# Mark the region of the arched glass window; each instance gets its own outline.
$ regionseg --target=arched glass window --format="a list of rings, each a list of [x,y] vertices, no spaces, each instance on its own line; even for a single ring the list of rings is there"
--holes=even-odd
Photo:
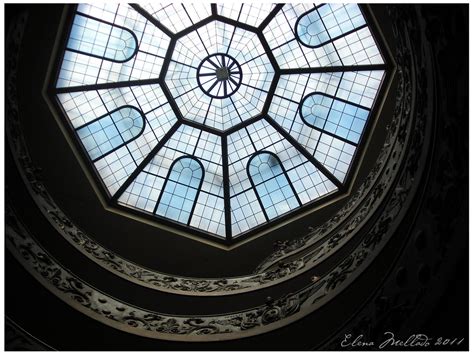
[[[88,16],[76,14],[71,31],[71,34],[67,45],[67,49],[75,52],[116,62],[124,62],[129,60],[135,55],[138,46],[135,34],[131,31],[123,27],[115,25]]]
[[[250,158],[247,167],[247,171],[253,187],[257,195],[263,211],[268,220],[270,220],[295,208],[300,206],[301,203],[285,171],[279,158],[274,154],[270,152],[258,152]]]
[[[145,127],[145,121],[141,112],[132,106],[122,106],[109,113],[83,125],[77,128],[76,131],[92,161],[96,161],[115,150],[116,150],[140,136]]]
[[[175,160],[170,168],[165,184],[157,203],[154,213],[161,216],[177,221],[184,224],[189,224],[191,219],[204,176],[204,169],[200,161],[190,156],[184,156]]]
[[[324,4],[304,13],[296,20],[295,31],[297,39],[304,45],[308,47],[315,48],[323,46],[360,29],[366,26],[364,19],[357,4]]]
[[[318,130],[348,141],[356,145],[359,141],[367,120],[369,114],[369,110],[359,105],[321,93],[312,93],[304,98],[301,104],[300,113],[302,120],[308,125]]]

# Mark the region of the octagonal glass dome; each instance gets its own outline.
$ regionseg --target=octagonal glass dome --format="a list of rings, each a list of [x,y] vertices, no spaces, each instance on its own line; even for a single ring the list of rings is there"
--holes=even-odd
[[[55,99],[69,134],[109,205],[184,232],[229,244],[258,232],[347,191],[369,129],[373,122],[373,112],[386,72],[382,43],[376,43],[375,29],[369,26],[368,17],[357,4],[208,4],[134,5],[108,4],[81,4],[71,10],[70,23],[64,37],[57,64],[57,73],[52,84]]]

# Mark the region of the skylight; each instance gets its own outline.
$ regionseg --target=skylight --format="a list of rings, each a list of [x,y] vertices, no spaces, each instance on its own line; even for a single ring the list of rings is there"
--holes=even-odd
[[[347,187],[355,159],[371,118],[375,100],[385,75],[385,62],[358,4],[217,4],[132,5],[107,3],[78,5],[64,43],[55,84],[55,95],[70,129],[110,204],[189,232],[229,243],[341,192]]]

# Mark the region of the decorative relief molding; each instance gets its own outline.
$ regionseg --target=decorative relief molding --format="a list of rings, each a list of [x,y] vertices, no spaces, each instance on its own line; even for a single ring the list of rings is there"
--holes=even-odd
[[[400,81],[399,85],[394,118],[387,127],[388,137],[377,162],[368,177],[350,200],[334,217],[305,237],[292,241],[279,250],[261,264],[257,270],[262,271],[273,265],[282,257],[287,258],[304,248],[304,254],[293,260],[308,266],[319,263],[331,256],[357,233],[381,206],[396,178],[400,163],[406,152],[408,140],[411,134],[411,121],[409,117],[412,105],[412,81],[410,77],[410,67],[405,67],[399,62],[398,72]]]
[[[279,283],[301,274],[334,253],[352,237],[380,205],[386,196],[395,176],[390,170],[394,166],[399,167],[409,135],[411,91],[411,81],[407,70],[398,69],[400,80],[397,90],[396,112],[392,121],[387,128],[388,132],[386,141],[375,165],[368,177],[352,198],[339,212],[336,216],[304,237],[293,241],[277,243],[277,250],[258,267],[254,274],[231,278],[213,279],[189,278],[165,274],[140,266],[119,256],[100,245],[78,228],[60,209],[49,194],[40,177],[41,169],[37,168],[31,160],[22,133],[16,98],[16,89],[15,84],[17,59],[24,23],[19,23],[15,32],[7,41],[9,57],[7,63],[9,69],[7,79],[9,90],[7,90],[7,136],[19,170],[33,198],[45,216],[62,236],[80,251],[101,266],[128,280],[144,286],[162,291],[190,295],[214,296],[253,291]],[[297,260],[285,260],[295,254],[305,252]]]
[[[139,335],[156,338],[181,341],[210,341],[232,339],[263,333],[283,326],[308,314],[325,304],[351,283],[370,263],[394,233],[403,217],[408,203],[413,198],[421,172],[418,168],[418,164],[413,164],[409,158],[406,163],[411,165],[413,169],[404,169],[397,186],[390,197],[387,206],[376,223],[357,248],[336,267],[328,273],[299,291],[249,310],[222,315],[192,316],[167,315],[156,312],[147,311],[125,303],[102,293],[78,278],[58,264],[29,234],[15,215],[11,207],[7,204],[6,221],[7,247],[26,269],[46,287],[70,305],[96,319],[111,326]],[[420,157],[419,150],[410,155]],[[422,129],[423,123],[417,125]]]
[[[395,173],[382,174],[389,171],[391,167],[398,164],[404,152],[408,135],[401,136],[397,134],[403,127],[410,123],[400,114],[396,114],[393,121],[387,128],[389,135],[383,147],[379,158],[365,181],[348,202],[336,215],[317,228],[311,228],[311,232],[302,238],[276,243],[276,251],[266,259],[257,267],[256,272],[263,272],[267,270],[271,270],[282,261],[296,254],[304,252],[303,256],[298,259],[307,261],[316,255],[320,255],[319,262],[333,254],[340,247],[352,237],[355,232],[371,217],[385,197],[395,177]],[[405,87],[402,76],[400,86],[404,88],[405,98],[410,99],[410,86]],[[397,102],[397,107],[409,106],[409,101]],[[392,159],[388,160],[391,155]]]
[[[466,23],[454,25],[455,20],[449,17],[450,21],[426,15],[422,12],[422,7],[417,7],[417,26],[407,23],[414,50],[418,52],[416,66],[421,71],[433,74],[418,82],[418,91],[425,95],[430,91],[436,91],[432,101],[435,108],[430,116],[426,111],[426,99],[416,106],[418,110],[417,117],[429,117],[436,126],[433,130],[436,134],[434,151],[422,203],[419,208],[416,225],[408,238],[408,244],[384,284],[363,308],[323,345],[321,350],[341,350],[341,340],[348,334],[362,334],[376,344],[364,350],[377,350],[377,343],[388,329],[395,332],[398,328],[411,332],[406,326],[417,332],[425,327],[427,322],[441,307],[445,310],[445,301],[440,296],[451,292],[453,279],[459,278],[459,260],[467,260],[468,232],[468,212],[465,208],[468,204],[468,137],[466,133],[468,110],[467,99],[458,101],[454,99],[465,94],[463,86],[456,86],[451,92],[442,80],[452,74],[443,70],[449,64],[457,61],[453,58],[448,38],[457,36],[460,28],[468,24],[466,12]],[[434,340],[425,351],[434,350],[468,350],[466,339],[463,344],[465,348],[459,346],[450,348],[434,347]],[[400,20],[407,21],[407,16],[391,7],[391,14]],[[467,75],[467,64],[462,73]],[[428,270],[426,277],[422,270]],[[413,273],[414,277],[405,277]]]

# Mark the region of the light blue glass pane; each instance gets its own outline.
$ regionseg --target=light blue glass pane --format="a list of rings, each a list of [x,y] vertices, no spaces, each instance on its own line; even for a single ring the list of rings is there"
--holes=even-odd
[[[187,187],[180,184],[177,184],[177,185],[174,191],[174,195],[178,197],[186,197]],[[180,182],[185,183],[184,181],[180,181]]]
[[[333,12],[334,16],[339,24],[345,22],[349,20],[349,17],[346,11],[345,7],[341,7]]]
[[[283,193],[281,189],[275,189],[271,195],[271,197],[274,203],[277,203],[282,201],[285,200]]]
[[[365,121],[367,119],[369,112],[369,111],[364,109],[358,108],[355,116]]]
[[[342,36],[356,28],[365,24],[364,20],[357,5],[357,4],[340,5],[338,4],[326,4],[306,13],[297,20],[296,30],[296,34],[302,43],[310,47],[315,47],[327,44],[331,41]]]
[[[369,111],[356,106],[350,103],[335,98],[321,97],[324,95],[318,94],[314,94],[305,98],[302,103],[300,113],[305,123],[313,127],[323,131],[335,134],[340,137],[350,140],[355,143],[358,143],[368,117]],[[324,104],[329,104],[330,109],[324,120],[318,117],[320,112],[327,112],[327,106],[321,106]],[[356,134],[351,134],[352,131]]]
[[[129,140],[139,134],[143,127],[143,119],[139,111],[131,107],[127,107],[117,111],[111,114],[112,117],[117,128],[124,139],[125,140]]]
[[[131,58],[135,52],[136,46],[136,41],[131,32],[125,30],[117,27],[113,27],[111,32],[109,41],[107,44],[107,48],[104,56],[107,58],[113,58],[114,60],[123,61]]]
[[[344,128],[340,126],[339,126],[336,131],[335,134],[343,138],[346,138],[349,132],[349,130]]]
[[[157,207],[156,213],[167,218],[172,219],[181,223],[187,224],[189,219],[192,208],[198,196],[198,190],[203,174],[201,165],[193,158],[185,157],[175,161],[171,168],[168,179],[165,184],[164,188],[164,192]],[[168,204],[172,206],[164,213],[162,206]]]
[[[91,159],[95,159],[95,157],[97,157],[101,155],[102,153],[98,148],[94,148],[89,151],[89,152]]]
[[[256,192],[266,212],[269,219],[273,219],[282,213],[286,212],[290,209],[285,201],[289,199],[296,201],[296,207],[300,206],[299,205],[288,180],[279,161],[272,154],[266,153],[259,153],[253,157],[249,164],[249,170],[250,178],[255,185]],[[276,204],[280,207],[275,208]],[[283,204],[287,207],[282,208]]]
[[[191,210],[193,206],[193,201],[188,199],[186,199],[183,204],[182,209],[185,211],[191,211]],[[194,190],[193,195],[195,195],[196,191],[195,192]],[[191,193],[190,196],[191,198]],[[190,190],[191,192],[191,189]]]
[[[282,196],[282,200],[280,201],[284,201],[288,203],[288,201],[293,200],[297,201],[293,192],[290,187],[291,186],[286,186],[285,188],[281,190]],[[299,207],[298,203],[297,202],[295,207],[294,205],[294,208]]]
[[[344,109],[344,113],[345,113],[351,116],[356,116],[358,109],[357,107],[349,104],[346,104]]]
[[[275,180],[280,188],[282,188],[288,185],[288,183],[285,175],[283,174],[281,174],[275,178]]]
[[[171,200],[169,205],[177,209],[181,210],[184,203],[184,198],[180,196],[175,194]]]
[[[333,123],[338,124],[341,116],[341,112],[333,109],[329,112],[328,118],[328,122],[329,121]]]
[[[176,220],[181,223],[186,224],[189,218],[189,212],[185,211],[181,211],[178,218]],[[171,216],[170,218],[172,218]]]
[[[167,208],[167,205],[161,204],[160,204],[157,209],[156,214],[160,215],[165,216]]]
[[[303,102],[301,106],[301,114],[304,121],[311,126],[315,126],[319,128],[323,128],[329,112],[329,109],[332,105],[333,100],[323,96],[319,94],[315,94],[307,97]]]
[[[98,131],[94,134],[96,135],[100,135],[102,133],[105,135],[106,139],[107,140],[112,141],[113,139],[114,138],[119,136],[119,133],[114,125],[110,125],[103,128],[102,131]],[[116,145],[119,145],[125,141],[122,139],[120,139],[118,144]]]
[[[329,14],[329,15],[323,17],[323,20],[324,24],[328,30],[330,38],[333,38],[339,35],[340,33],[340,31],[338,31],[336,18],[333,14]]]
[[[341,126],[348,129],[351,128],[353,118],[354,117],[349,115],[345,113],[343,114],[342,115],[339,124]]]
[[[182,170],[180,175],[179,180],[182,184],[189,185],[191,184],[193,173],[190,168],[187,167]]]
[[[300,18],[297,24],[296,31],[297,35],[301,41],[305,44],[309,46],[317,46],[326,41],[330,39],[329,35],[326,30],[320,16],[316,10],[314,10],[309,12]]]
[[[181,174],[180,181],[184,184],[193,186],[199,179],[197,180],[193,180],[194,175],[195,177],[195,172],[188,167],[187,167],[185,168],[184,168]]]
[[[339,111],[344,111],[345,105],[345,103],[336,99],[332,99],[332,109]]]
[[[336,133],[337,125],[333,123],[329,122],[327,122],[324,130],[331,133]]]
[[[275,209],[277,210],[278,215],[284,214],[284,213],[288,212],[291,208],[288,203],[287,201],[283,201],[275,205]]]
[[[98,145],[102,144],[108,140],[108,138],[104,130],[100,131],[97,131],[97,132],[93,134],[93,138],[97,145]]]
[[[366,24],[364,17],[359,13],[359,15],[351,18],[351,21],[355,29],[356,28],[362,26]]]
[[[351,128],[351,130],[356,131],[354,132],[361,133],[363,130],[365,125],[365,121],[360,120],[356,118],[353,122]]]
[[[296,198],[293,195],[293,198],[288,198],[287,201],[291,209],[293,209],[299,207],[299,204]]]
[[[90,158],[94,160],[107,154],[134,139],[138,137],[143,128],[144,122],[140,112],[134,108],[128,107],[124,107],[87,124],[76,131],[89,154]]]
[[[76,50],[88,55],[98,56],[108,60],[119,61],[126,61],[131,59],[135,52],[137,47],[137,43],[136,39],[130,30],[125,29],[90,18],[85,17],[78,14],[75,17],[67,47],[70,49]]]
[[[320,118],[318,117],[314,123],[314,127],[315,126],[318,128],[323,129],[326,121],[326,119]]]
[[[360,11],[357,5],[355,4],[346,4],[345,6],[346,10],[352,18],[353,17],[357,15],[360,14]]]
[[[262,183],[262,184],[256,186],[256,188],[257,192],[261,199],[261,200],[265,198],[269,198],[269,194],[267,189],[266,184]],[[272,203],[270,202],[267,204],[269,205]]]
[[[169,205],[172,197],[172,194],[168,192],[164,192],[162,197],[161,199],[161,203],[164,204]]]
[[[271,206],[272,205],[272,201],[269,195],[268,194],[264,194],[266,195],[261,196],[261,201],[264,207],[267,208]],[[260,196],[260,192],[257,188],[257,190],[259,193]]]
[[[269,208],[266,208],[266,211],[268,216],[270,220],[275,218],[278,217],[279,213],[277,211],[274,206],[270,206]]]
[[[117,135],[116,136],[108,140],[108,142],[106,142],[108,147],[108,149],[103,152],[106,152],[113,149],[113,147],[116,147],[123,143],[123,141],[121,137]]]
[[[340,31],[340,33],[346,33],[350,31],[354,28],[353,24],[349,21],[348,21],[339,25]]]
[[[181,171],[178,171],[178,167],[176,165],[175,168],[170,172],[169,179],[173,181],[178,181],[179,179],[179,178]]]
[[[350,131],[348,136],[347,139],[355,143],[358,143],[360,138],[360,135],[354,132]]]
[[[98,147],[96,143],[93,139],[92,137],[86,137],[88,138],[82,139],[83,144],[85,148],[91,156],[91,159],[95,159],[93,158],[97,155]],[[94,154],[94,157],[91,155]]]
[[[175,220],[179,220],[178,219],[180,213],[180,210],[173,207],[169,207],[166,212],[165,217]]]
[[[276,180],[277,179],[272,178],[271,180],[266,182],[265,185],[269,194],[271,194],[273,196],[272,194],[277,193],[279,193],[278,192],[280,188]]]
[[[196,172],[195,172],[190,182],[190,186],[197,187],[199,186],[201,179],[202,175]]]
[[[313,115],[319,117],[317,118],[325,119],[327,116],[329,112],[331,105],[331,104],[326,105],[328,106],[318,105],[314,105],[311,109],[311,111]]]
[[[293,198],[294,200],[294,195],[293,191],[290,186],[287,185],[286,187],[282,189],[283,193],[285,197],[285,199],[289,199]]]

